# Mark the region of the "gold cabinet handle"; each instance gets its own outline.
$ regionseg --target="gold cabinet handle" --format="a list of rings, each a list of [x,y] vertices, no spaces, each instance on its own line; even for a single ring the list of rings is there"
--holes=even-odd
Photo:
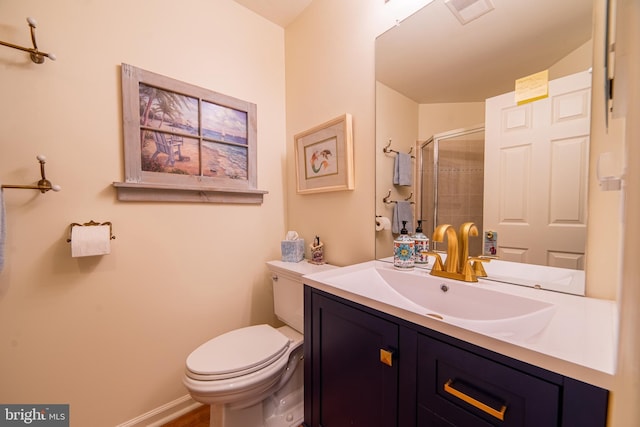
[[[380,349],[380,362],[384,364],[389,366],[393,366],[393,357],[394,353],[392,350],[386,349]]]
[[[497,410],[491,407],[456,389],[452,386],[453,380],[449,379],[444,385],[444,390],[448,393],[479,409],[488,414],[504,422],[504,415],[507,409],[506,405],[502,405],[501,409]]]

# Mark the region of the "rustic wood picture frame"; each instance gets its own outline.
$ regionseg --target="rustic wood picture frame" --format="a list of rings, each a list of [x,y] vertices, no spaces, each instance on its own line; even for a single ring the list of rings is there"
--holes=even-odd
[[[114,182],[119,200],[152,201],[188,201],[230,203],[262,203],[265,191],[257,189],[257,144],[256,105],[248,102],[125,64],[121,65],[122,82],[125,182]]]

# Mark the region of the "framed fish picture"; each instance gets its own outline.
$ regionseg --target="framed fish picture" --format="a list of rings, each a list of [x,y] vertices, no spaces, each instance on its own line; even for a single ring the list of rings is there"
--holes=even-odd
[[[351,114],[345,114],[294,136],[297,185],[297,194],[304,194],[354,189],[353,158],[352,119]]]

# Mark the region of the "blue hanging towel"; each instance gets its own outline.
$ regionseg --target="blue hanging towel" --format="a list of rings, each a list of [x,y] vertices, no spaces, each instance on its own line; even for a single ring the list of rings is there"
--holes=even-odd
[[[403,186],[410,186],[413,184],[412,179],[412,166],[411,155],[404,153],[397,153],[395,160],[394,169],[394,173],[393,184]]]
[[[392,226],[392,233],[398,234],[402,228],[402,221],[407,221],[407,227],[412,227],[413,223],[413,212],[412,207],[410,202],[406,201],[396,201],[394,208]]]

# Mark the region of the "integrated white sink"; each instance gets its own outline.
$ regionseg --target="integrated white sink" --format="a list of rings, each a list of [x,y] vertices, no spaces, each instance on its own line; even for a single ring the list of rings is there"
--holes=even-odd
[[[489,283],[468,283],[431,276],[426,270],[399,271],[386,263],[373,261],[322,273],[311,275],[313,279],[341,289],[451,324],[481,333],[501,338],[516,340],[525,340],[535,335],[544,329],[552,318],[556,307],[551,303],[490,289],[493,285]]]
[[[485,285],[477,283],[472,284],[448,280],[424,274],[418,275],[377,267],[377,272],[387,284],[401,295],[425,309],[425,315],[480,332],[496,336],[525,339],[539,332],[547,325],[555,310],[554,305],[546,302],[487,289]]]
[[[492,280],[551,290],[579,295],[585,295],[585,272],[582,270],[578,270],[504,261],[500,260],[493,260],[483,265],[488,275],[488,280]]]
[[[492,259],[491,261],[482,264],[488,276],[482,279],[493,281],[559,292],[576,295],[584,296],[586,288],[585,285],[585,272],[582,270],[546,266],[507,261],[499,259]],[[416,270],[431,270],[434,262],[434,257],[429,257],[429,264],[423,265],[416,264]],[[389,257],[379,260],[384,262],[393,263],[393,257]],[[446,253],[440,253],[443,263],[446,259]]]

